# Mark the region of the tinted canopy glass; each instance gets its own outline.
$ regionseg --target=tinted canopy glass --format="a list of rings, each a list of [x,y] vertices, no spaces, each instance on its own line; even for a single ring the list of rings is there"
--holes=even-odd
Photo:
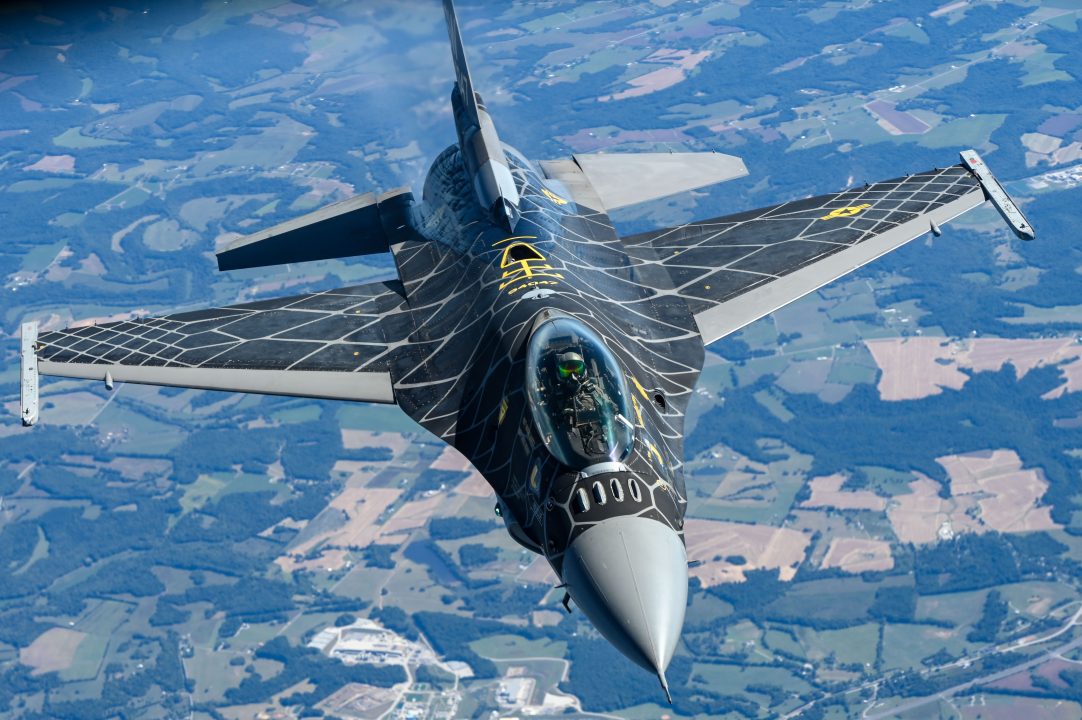
[[[564,465],[578,469],[600,462],[623,460],[631,450],[634,439],[633,425],[629,420],[629,397],[624,375],[616,359],[598,335],[580,321],[566,316],[543,323],[530,337],[527,352],[527,387],[532,415],[537,429],[550,452]]]

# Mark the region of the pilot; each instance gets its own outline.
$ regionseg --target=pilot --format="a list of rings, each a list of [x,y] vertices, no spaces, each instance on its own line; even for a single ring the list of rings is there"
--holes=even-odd
[[[557,355],[557,365],[560,377],[565,383],[566,390],[568,397],[580,410],[590,407],[594,409],[608,399],[594,380],[588,376],[585,362],[581,354],[573,350]],[[565,414],[572,415],[575,411],[571,406],[565,409]]]

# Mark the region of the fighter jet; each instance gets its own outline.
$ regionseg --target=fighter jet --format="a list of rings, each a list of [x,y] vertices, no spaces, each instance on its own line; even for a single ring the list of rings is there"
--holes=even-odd
[[[617,233],[609,212],[742,176],[748,172],[740,158],[716,153],[603,153],[532,162],[502,140],[471,77],[454,6],[444,3],[456,80],[450,96],[458,139],[433,161],[419,200],[407,189],[357,196],[238,240],[216,255],[221,271],[384,253],[393,257],[398,278],[321,292],[41,333],[33,322],[22,326],[22,418],[29,426],[38,418],[38,375],[352,401],[396,404],[421,426],[459,450],[487,480],[495,493],[495,510],[516,542],[550,561],[567,596],[618,650],[657,677],[668,697],[666,671],[680,638],[688,593],[688,562],[683,534],[687,503],[682,467],[684,415],[704,362],[705,346],[928,232],[939,236],[943,223],[990,200],[1019,238],[1033,239],[1033,229],[974,150],[962,152],[960,163],[824,195],[628,236]]]

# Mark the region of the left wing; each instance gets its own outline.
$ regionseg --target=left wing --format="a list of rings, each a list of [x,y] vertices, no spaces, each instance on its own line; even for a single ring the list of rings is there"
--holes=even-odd
[[[217,308],[53,331],[37,335],[36,323],[23,325],[22,387],[22,418],[27,426],[37,420],[37,374],[78,378],[231,391],[388,403],[395,403],[389,346],[404,339],[412,326],[400,282],[389,281]]]
[[[1033,230],[974,151],[964,151],[962,164],[877,183],[858,188],[686,225],[622,238],[632,262],[662,265],[673,282],[673,291],[689,305],[705,344],[713,342],[928,232],[938,235],[942,224],[990,199],[1019,236],[1032,240]]]

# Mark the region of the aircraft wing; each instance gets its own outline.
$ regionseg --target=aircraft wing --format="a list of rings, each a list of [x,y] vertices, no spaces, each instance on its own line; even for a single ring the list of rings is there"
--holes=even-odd
[[[742,159],[734,156],[709,152],[685,153],[622,153],[576,154],[569,160],[538,161],[547,179],[559,182],[576,203],[597,210],[610,211],[742,177],[749,173]]]
[[[38,335],[35,322],[23,325],[23,422],[31,425],[37,417],[37,374],[47,375],[193,388],[388,403],[395,403],[390,371],[390,345],[407,337],[411,325],[400,282],[388,281],[223,307],[46,332]]]
[[[867,185],[863,187],[624,238],[623,243],[633,261],[662,265],[672,280],[673,291],[688,303],[705,344],[713,342],[929,231],[938,235],[940,225],[990,199],[1020,237],[1032,239],[1032,228],[973,151],[965,151],[962,164]]]

